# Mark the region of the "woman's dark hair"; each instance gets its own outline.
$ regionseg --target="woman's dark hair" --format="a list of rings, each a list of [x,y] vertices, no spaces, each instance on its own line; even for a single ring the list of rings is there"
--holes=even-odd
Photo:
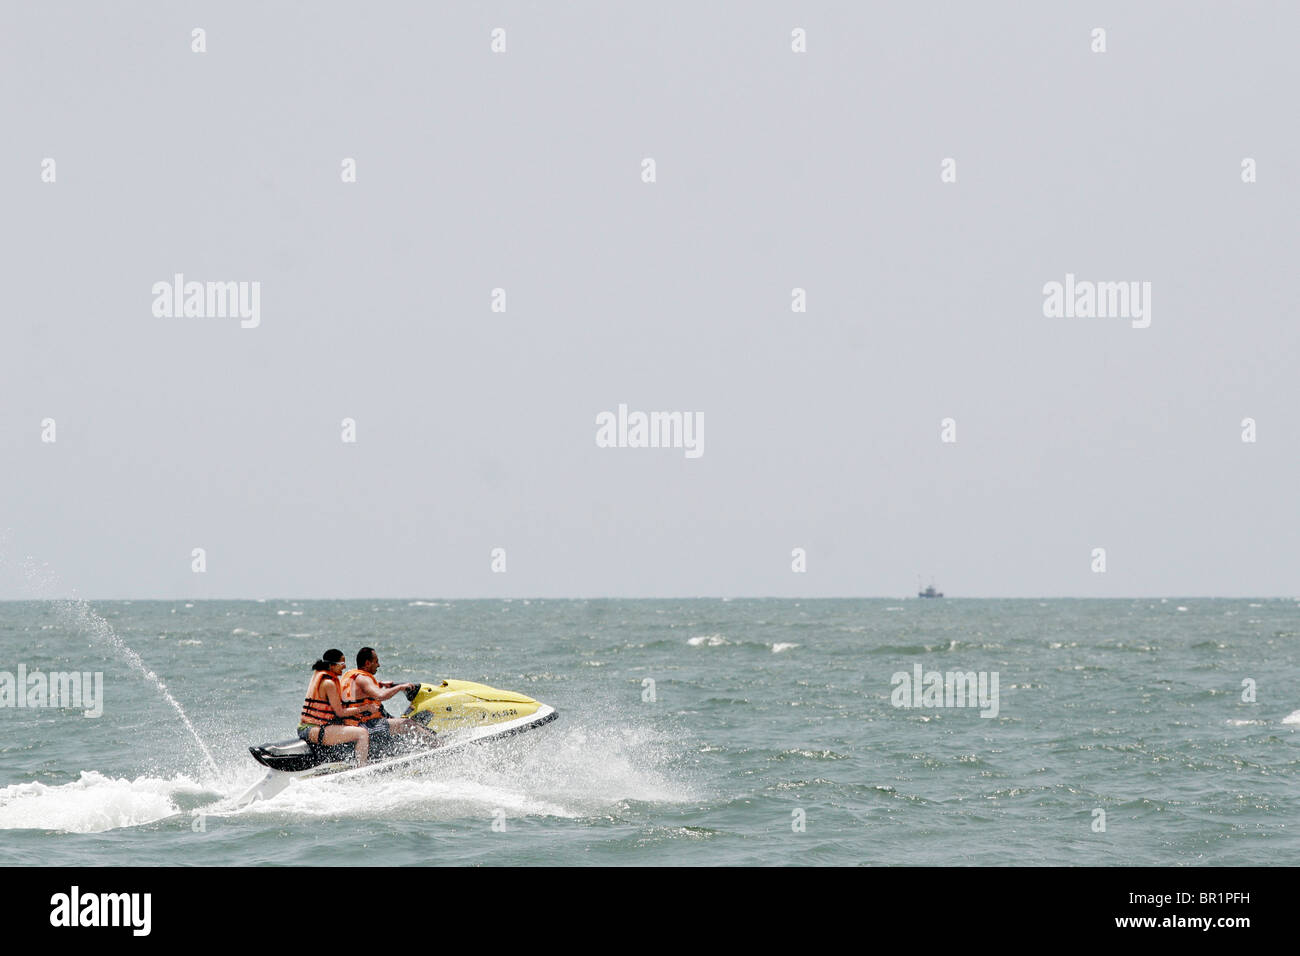
[[[337,649],[328,649],[312,666],[313,671],[320,671],[329,670],[334,664],[342,662],[345,660],[343,652]]]

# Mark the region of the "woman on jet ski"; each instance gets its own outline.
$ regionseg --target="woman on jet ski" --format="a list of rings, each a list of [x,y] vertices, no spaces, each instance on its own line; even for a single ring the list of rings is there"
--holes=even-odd
[[[339,675],[343,673],[345,662],[343,653],[336,649],[329,649],[315,663],[301,714],[298,736],[309,743],[328,746],[354,742],[359,767],[367,763],[369,744],[369,732],[365,727],[343,725],[344,718],[361,716],[367,712],[364,706],[344,706],[340,690]]]

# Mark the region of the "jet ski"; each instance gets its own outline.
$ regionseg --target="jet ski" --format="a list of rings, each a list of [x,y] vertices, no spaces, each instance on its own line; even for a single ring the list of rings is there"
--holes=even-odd
[[[410,704],[401,716],[421,723],[437,735],[431,740],[426,734],[412,733],[400,736],[385,734],[371,734],[368,764],[358,768],[353,743],[330,746],[319,745],[297,738],[249,747],[252,757],[271,772],[236,801],[239,806],[275,795],[297,777],[384,772],[439,756],[468,745],[512,736],[553,721],[559,716],[554,708],[526,696],[468,681],[444,680],[438,683],[421,683],[404,692]]]

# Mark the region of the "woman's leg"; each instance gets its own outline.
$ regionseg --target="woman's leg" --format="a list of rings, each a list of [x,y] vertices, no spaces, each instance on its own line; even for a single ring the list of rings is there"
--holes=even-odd
[[[354,743],[359,767],[367,763],[368,756],[369,734],[365,728],[336,725],[325,726],[322,736],[322,742],[326,745],[333,745],[350,742]]]

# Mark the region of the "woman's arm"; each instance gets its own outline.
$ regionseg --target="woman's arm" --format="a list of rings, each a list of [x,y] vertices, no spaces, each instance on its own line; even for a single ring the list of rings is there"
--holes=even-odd
[[[365,713],[364,708],[358,705],[343,707],[337,684],[332,681],[325,683],[326,697],[337,717],[359,716]]]

